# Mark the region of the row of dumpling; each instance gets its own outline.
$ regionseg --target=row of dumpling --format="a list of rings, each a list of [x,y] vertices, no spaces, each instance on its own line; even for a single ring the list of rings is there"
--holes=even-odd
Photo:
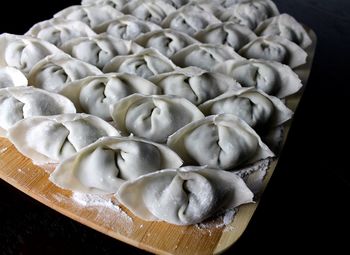
[[[291,113],[280,100],[253,88],[241,89],[239,84],[229,76],[192,67],[182,69],[177,67],[157,51],[147,50],[137,57],[125,57],[121,63],[127,65],[126,70],[112,70],[126,72],[131,69],[132,73],[147,77],[150,81],[128,74],[102,74],[99,69],[63,54],[52,45],[29,37],[16,37],[15,44],[8,39],[11,35],[4,35],[1,41],[2,61],[5,65],[18,67],[28,75],[31,84],[53,92],[46,92],[31,88],[15,88],[3,89],[0,94],[0,102],[5,110],[0,114],[3,120],[10,120],[9,138],[23,154],[40,164],[62,162],[50,178],[59,186],[77,191],[107,193],[119,191],[119,199],[138,216],[152,220],[159,219],[178,224],[192,224],[203,220],[219,210],[233,207],[252,200],[252,194],[241,179],[234,174],[217,169],[233,170],[261,159],[272,157],[273,154],[256,133],[282,124],[291,117]],[[253,86],[263,89],[270,89],[269,93],[283,98],[297,91],[301,85],[299,80],[289,67],[277,63],[255,60],[246,60],[238,57],[213,70],[231,74],[234,78],[243,80],[245,86]],[[72,100],[78,110],[93,114],[108,120],[113,119],[119,131],[97,117],[84,114],[74,114],[74,106],[67,100],[52,93],[60,91]],[[152,174],[156,170],[181,167],[183,159],[186,165],[205,165],[209,167],[159,171]],[[96,142],[100,137],[125,135],[134,134],[147,140],[131,137],[105,138]],[[35,115],[53,115],[60,112],[72,114],[49,117],[25,117]],[[155,96],[153,94],[166,94],[179,96]],[[168,147],[154,142],[167,143]],[[203,193],[204,188],[209,192]],[[136,92],[141,94],[130,95]]]

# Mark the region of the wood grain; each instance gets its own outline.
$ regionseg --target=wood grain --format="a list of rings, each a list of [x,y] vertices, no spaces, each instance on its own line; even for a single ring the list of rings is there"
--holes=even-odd
[[[0,138],[0,177],[7,182],[28,195],[59,212],[79,222],[105,234],[122,241],[145,250],[159,254],[218,254],[223,252],[234,243],[242,235],[259,203],[252,204],[241,206],[232,223],[226,226],[216,227],[214,223],[212,227],[200,228],[197,226],[177,226],[161,222],[149,222],[143,221],[133,215],[126,209],[121,206],[113,208],[101,206],[85,206],[76,202],[72,198],[72,192],[61,189],[52,184],[48,179],[49,174],[44,170],[39,167],[32,164],[31,160],[21,155],[11,143],[6,138]],[[309,76],[316,44],[316,35],[310,30],[310,34],[314,42],[309,51],[308,63],[297,71],[302,80],[305,85]],[[263,189],[266,187],[279,161],[275,160],[270,166],[267,175],[264,180]],[[300,100],[302,93],[288,99],[287,103],[290,108],[295,110]],[[291,122],[286,127],[284,138],[285,142]],[[114,201],[114,197],[107,197],[105,198]]]

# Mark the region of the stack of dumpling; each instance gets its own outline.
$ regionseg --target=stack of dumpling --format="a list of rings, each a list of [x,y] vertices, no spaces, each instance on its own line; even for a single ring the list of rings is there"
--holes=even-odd
[[[180,225],[196,224],[225,211],[253,201],[254,194],[236,171],[276,156],[270,148],[279,142],[269,139],[271,132],[277,132],[292,116],[292,111],[286,107],[284,99],[300,90],[303,84],[293,70],[307,62],[306,50],[312,42],[304,28],[292,17],[286,14],[280,15],[274,3],[269,0],[89,0],[83,0],[81,5],[71,6],[55,14],[53,18],[36,24],[24,35],[0,34],[0,135],[8,138],[21,153],[40,165],[57,164],[49,179],[58,186],[77,192],[100,194],[116,194],[118,200],[134,214],[145,220],[159,220]]]

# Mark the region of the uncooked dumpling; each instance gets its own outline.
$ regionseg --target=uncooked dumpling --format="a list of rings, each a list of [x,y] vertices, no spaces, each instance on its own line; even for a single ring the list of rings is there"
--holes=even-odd
[[[44,58],[49,55],[56,54],[62,54],[63,52],[59,49],[53,45],[43,40],[26,36],[16,35],[4,33],[0,35],[0,67],[4,67],[8,66],[13,67],[18,69],[26,74],[30,72],[34,65]]]
[[[203,114],[197,107],[187,100],[183,98],[168,96],[144,96],[139,94],[135,94],[121,100],[111,108],[111,114],[117,128],[125,134],[132,134],[156,142],[165,143],[168,137],[176,131],[187,124],[200,119],[205,118]]]
[[[75,38],[67,42],[61,46],[61,49],[73,57],[96,66],[102,70],[105,65],[113,58],[117,56],[130,55],[137,53],[143,50],[144,48],[133,42],[115,38],[106,34],[102,34],[104,35],[100,35],[89,37],[83,37]]]
[[[216,65],[230,59],[244,59],[235,52],[233,48],[225,45],[213,44],[193,44],[181,50],[171,57],[171,60],[177,65],[181,67],[197,66],[205,70],[210,70]]]
[[[8,129],[22,119],[34,116],[46,116],[67,113],[75,113],[76,109],[70,100],[63,96],[31,87],[9,87],[0,89],[0,136],[6,136]]]
[[[0,67],[0,89],[2,88],[11,87],[22,86],[26,86],[28,85],[28,81],[24,74],[19,70],[15,68],[11,67]]]
[[[61,91],[59,93],[67,97],[73,102],[77,109],[77,111],[92,114],[108,121],[112,120],[109,108],[111,105],[116,103],[123,98],[135,93],[147,95],[161,94],[161,89],[149,81],[135,75],[118,73],[111,73],[97,76],[92,76],[70,83]]]
[[[234,89],[238,89],[242,86],[231,77],[214,72],[208,72],[196,67],[188,67],[171,72],[153,76],[150,81],[160,87],[165,95],[172,95],[185,98],[194,104],[197,105],[201,104],[208,100],[212,99],[226,92]]]
[[[28,78],[30,84],[36,87],[44,89],[48,91],[55,92],[62,90],[65,86],[71,82],[84,78],[88,76],[97,75],[103,74],[101,70],[94,66],[85,62],[79,60],[71,57],[67,54],[63,54],[53,55],[47,57],[36,64],[31,71]]]
[[[238,167],[256,162],[274,156],[272,152],[261,140],[255,131],[245,122],[236,116],[229,114],[221,114],[207,117],[201,120],[193,122],[185,126],[169,137],[167,144],[171,148],[183,159],[186,164],[191,165],[199,165],[228,170],[234,170]]]
[[[243,204],[253,202],[254,194],[251,192],[242,179],[233,173],[207,167],[185,167],[177,169],[168,169],[142,176],[134,180],[126,182],[121,186],[117,194],[117,199],[134,214],[138,217],[144,220],[163,221],[178,225],[189,225],[199,223],[212,216],[226,210],[235,208]]]
[[[109,124],[101,119],[95,116],[84,114],[60,114],[62,115],[33,117],[24,119],[16,123],[8,132],[9,139],[15,146],[17,150],[37,164],[57,163],[73,155],[78,151],[102,137],[109,136],[119,136],[119,132]]]
[[[307,57],[307,53],[300,47],[296,44],[286,39],[279,36],[267,36],[265,37],[259,37],[246,45],[240,50],[239,49],[239,54],[244,57],[250,59],[261,59],[274,61],[282,63],[288,65],[292,68],[298,67],[306,63]]]
[[[263,91],[268,94],[280,98],[284,98],[297,92],[301,89],[302,85],[301,81],[298,76],[290,67],[277,62],[264,60],[256,60],[252,59],[250,60],[229,60],[217,65],[212,69],[214,71],[225,74],[232,77],[240,83],[244,87],[254,87]]]
[[[82,0],[81,3],[81,5],[109,5],[115,9],[117,10],[121,10],[122,8],[129,0]]]
[[[268,131],[271,127],[275,127],[281,125],[287,121],[293,116],[293,112],[285,106],[283,102],[277,98],[266,94],[265,93],[254,88],[243,88],[239,90],[232,90],[200,105],[199,108],[205,115],[216,115],[226,113],[235,115],[243,120],[257,131]]]
[[[118,56],[114,58],[105,66],[103,70],[105,73],[112,72],[116,72],[134,74],[147,79],[155,75],[168,72],[175,71],[176,67],[169,59],[154,49],[146,49],[136,54],[127,56]]]
[[[121,184],[127,180],[132,180],[142,175],[166,168],[178,167],[182,165],[182,161],[177,154],[167,147],[163,145],[132,137],[110,137],[103,138],[83,149],[76,154],[61,163],[50,176],[50,180],[55,184],[63,188],[71,190],[75,192],[92,193],[113,193],[117,192]]]

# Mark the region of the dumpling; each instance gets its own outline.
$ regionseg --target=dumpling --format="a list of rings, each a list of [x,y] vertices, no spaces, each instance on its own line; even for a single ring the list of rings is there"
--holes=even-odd
[[[223,21],[232,21],[239,24],[247,26],[253,30],[263,21],[271,17],[279,15],[279,12],[275,4],[270,0],[251,0],[251,1],[239,3],[234,5],[231,7],[225,9],[220,18]]]
[[[222,73],[232,77],[240,83],[244,87],[254,87],[263,91],[268,94],[280,98],[284,98],[297,92],[301,89],[302,85],[301,81],[296,73],[289,67],[280,63],[271,61],[261,60],[229,60],[218,65],[213,68],[213,71]]]
[[[188,35],[184,33],[175,30],[169,29],[165,29],[163,30],[158,30],[149,32],[137,38],[135,42],[142,46],[146,48],[152,48],[156,49],[165,56],[170,57],[180,50],[190,45],[196,43],[200,43]]]
[[[268,36],[266,37],[259,37],[246,45],[241,49],[239,50],[239,54],[249,59],[262,59],[276,61],[288,65],[292,68],[298,67],[306,63],[307,57],[307,53],[300,47],[296,44],[286,39],[279,36]]]
[[[75,113],[76,110],[72,102],[63,96],[31,87],[9,87],[7,88],[0,89],[0,136],[6,136],[7,130],[10,128],[22,119],[34,116],[46,116],[67,113]]]
[[[208,101],[199,106],[199,109],[206,115],[232,114],[240,118],[260,133],[268,131],[271,127],[275,127],[281,125],[292,118],[293,112],[285,106],[281,100],[275,97],[267,95],[265,93],[254,88],[243,88],[235,91],[233,90],[228,92],[214,99]]]
[[[117,102],[121,99],[132,94],[137,93],[147,95],[160,94],[161,91],[159,87],[148,81],[138,76],[127,74],[115,74],[112,73],[98,76],[92,76],[73,82],[68,85],[61,91],[59,93],[70,99],[76,107],[78,112],[83,112],[95,115],[110,122],[112,119],[109,108],[111,105]]]
[[[204,71],[204,70],[194,67],[187,67],[189,68],[180,69],[173,72],[153,76],[150,80],[152,82],[162,89],[163,94],[177,96],[185,98],[194,104],[197,105],[201,104],[208,100],[212,99],[230,90],[237,89],[241,87],[234,79],[228,76],[217,73]]]
[[[215,17],[215,15],[202,9],[197,7],[187,8],[185,6],[173,12],[166,17],[161,24],[163,28],[169,28],[183,32],[192,35],[201,30],[205,28],[210,24],[221,23],[221,21]]]
[[[198,11],[200,12],[209,13],[214,15],[215,17],[220,18],[221,15],[224,10],[221,5],[215,3],[215,1],[199,1],[193,0],[195,1],[191,1],[185,5],[178,9],[182,12],[189,13],[194,13]]]
[[[133,40],[139,36],[145,33],[152,31],[161,29],[161,27],[151,22],[143,21],[134,17],[129,15],[125,15],[110,22],[96,29],[100,34],[104,32],[116,38],[127,40]]]
[[[117,193],[117,199],[134,214],[141,219],[148,221],[165,221],[172,224],[181,225],[189,225],[199,223],[210,217],[227,210],[235,208],[243,204],[253,202],[254,195],[246,185],[244,181],[234,173],[206,167],[185,167],[177,169],[168,169],[145,175],[131,181],[126,182],[122,185]]]
[[[229,114],[208,116],[204,119],[188,124],[169,137],[167,144],[169,147],[179,154],[186,164],[191,165],[198,165],[227,170],[234,170],[243,165],[254,163],[254,162],[274,156],[273,152],[263,143],[255,131],[245,122],[236,116]]]
[[[29,73],[35,64],[47,56],[53,54],[59,54],[63,52],[53,45],[43,40],[38,39],[27,36],[16,35],[4,33],[0,35],[0,67],[4,67],[8,66],[13,67],[18,69],[26,74]]]
[[[111,6],[115,9],[117,10],[121,10],[122,8],[129,0],[82,0],[81,3],[81,5],[107,5]]]
[[[177,9],[180,8],[185,5],[189,3],[190,2],[192,1],[190,0],[161,0],[173,6]]]
[[[28,85],[28,81],[24,74],[22,72],[15,68],[11,67],[0,67],[0,89],[2,88],[11,87],[22,86],[26,86]]]
[[[156,50],[154,49],[146,49],[136,54],[127,56],[118,56],[114,58],[105,66],[103,70],[105,73],[112,72],[116,72],[134,74],[147,79],[155,75],[163,73],[170,72],[176,69],[176,66],[167,58]]]
[[[64,86],[73,81],[84,78],[88,76],[104,74],[97,67],[71,57],[66,54],[59,54],[57,55],[52,55],[45,58],[36,64],[31,71],[28,78],[30,84],[36,87],[44,89],[48,91],[55,92],[62,90]]]
[[[311,45],[312,41],[309,35],[302,25],[291,16],[287,14],[284,14],[268,19],[263,22],[256,28],[255,32],[260,36],[270,36],[275,35],[280,36],[289,40],[297,44],[304,49]]]
[[[123,15],[124,14],[109,5],[93,5],[85,6],[79,5],[75,5],[66,8],[55,14],[53,18],[57,18],[65,20],[80,21],[86,24],[91,28],[94,29],[99,26]]]
[[[140,19],[145,21],[149,21],[158,24],[160,24],[165,17],[176,10],[173,6],[169,4],[165,1],[159,0],[132,0],[124,6],[122,10],[123,13],[132,15]]]
[[[102,70],[105,65],[113,58],[117,56],[124,55],[129,55],[137,53],[143,50],[144,48],[133,42],[115,38],[106,34],[89,37],[83,37],[75,38],[67,42],[61,46],[61,49],[73,57],[96,66]]]
[[[66,20],[56,18],[44,21],[43,21],[34,25],[25,35],[42,39],[51,43],[59,47],[64,43],[74,38],[79,37],[93,36],[97,34],[93,31],[92,31],[90,27],[84,23],[80,21]]]
[[[168,96],[146,96],[138,94],[134,94],[121,100],[112,107],[111,108],[111,114],[117,128],[125,134],[132,134],[156,142],[165,143],[168,137],[176,131],[187,124],[200,119],[204,118],[203,113],[194,105],[184,98]]]
[[[61,114],[63,115],[32,117],[24,119],[16,123],[8,132],[8,138],[15,146],[20,153],[29,158],[36,164],[42,165],[52,163],[57,163],[73,155],[78,151],[102,137],[109,136],[119,136],[118,131],[108,123],[95,116],[84,114]]]
[[[203,43],[220,44],[226,45],[231,47],[235,50],[238,50],[248,43],[253,40],[257,37],[254,32],[247,27],[233,22],[226,22],[222,23],[216,24],[211,25],[195,34],[194,37],[195,38]]]
[[[196,66],[208,71],[212,69],[216,65],[230,59],[244,59],[235,52],[233,48],[225,45],[213,44],[193,44],[179,51],[170,58],[177,66],[183,67]]]
[[[121,184],[128,180],[132,180],[142,175],[157,171],[161,169],[179,167],[182,165],[182,161],[177,154],[167,147],[163,145],[158,144],[132,137],[109,137],[103,138],[83,149],[76,154],[61,163],[51,175],[49,179],[56,185],[65,189],[69,189],[75,192],[91,193],[96,194],[113,193],[117,192]]]

